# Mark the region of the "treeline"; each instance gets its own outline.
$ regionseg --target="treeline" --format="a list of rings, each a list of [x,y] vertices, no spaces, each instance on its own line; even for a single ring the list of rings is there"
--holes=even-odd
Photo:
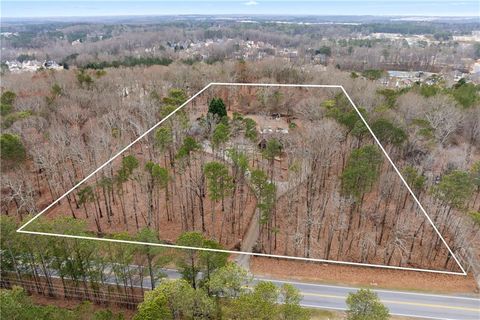
[[[195,287],[199,278],[199,274],[204,274],[207,280],[212,272],[226,264],[228,255],[224,253],[214,253],[206,251],[181,250],[175,251],[156,246],[141,246],[110,242],[27,235],[16,233],[17,225],[12,218],[2,215],[0,218],[2,234],[1,243],[2,287],[10,288],[15,285],[21,286],[28,292],[59,298],[70,299],[89,300],[98,304],[110,304],[133,308],[143,299],[143,292],[145,288],[153,289],[161,278],[166,276],[162,268],[170,264],[175,264],[185,279]],[[37,223],[37,229],[45,232],[83,236],[92,236],[86,229],[85,223],[71,218],[58,218]],[[182,234],[177,241],[178,245],[193,247],[223,248],[216,242],[205,238],[199,233],[190,232]],[[131,236],[126,233],[109,234],[109,238],[116,240],[127,240],[151,243],[161,243],[155,231],[145,228]]]
[[[476,59],[477,55],[473,45],[466,45],[466,50],[456,50],[452,38],[452,34],[468,34],[479,26],[475,23],[399,22],[367,23],[356,26],[340,25],[312,25],[292,23],[283,24],[264,21],[257,23],[242,23],[234,21],[208,21],[199,21],[155,22],[150,24],[136,25],[60,24],[54,27],[50,24],[40,25],[34,30],[29,26],[11,27],[19,30],[16,34],[1,38],[5,45],[4,56],[8,61],[18,57],[25,58],[31,48],[35,48],[37,59],[63,61],[65,67],[72,65],[96,69],[110,67],[141,65],[168,65],[170,59],[191,63],[202,60],[210,64],[236,59],[241,55],[245,55],[246,48],[239,50],[240,41],[256,41],[272,44],[256,50],[259,58],[249,55],[249,59],[260,59],[265,56],[282,56],[281,52],[286,48],[315,48],[325,46],[331,47],[331,53],[336,65],[344,70],[363,70],[385,67],[407,70],[440,70],[458,68],[459,60],[468,69],[470,59]],[[374,32],[390,32],[408,35],[426,34],[435,40],[441,41],[441,51],[433,44],[423,40],[413,44],[406,41],[386,39],[352,39],[352,32],[366,36]],[[300,50],[294,59],[306,64],[314,60],[313,50]],[[187,52],[189,45],[198,41],[203,43],[212,39],[217,41],[212,45],[206,46]],[[151,57],[152,52],[162,52],[163,57]],[[326,59],[321,62],[326,65],[330,62]]]
[[[2,232],[1,245],[2,287],[14,290],[1,292],[2,317],[18,312],[26,319],[48,319],[76,319],[85,312],[80,309],[68,310],[52,307],[47,309],[32,305],[24,293],[32,293],[60,299],[87,300],[99,305],[124,307],[134,309],[140,303],[135,319],[252,319],[260,316],[264,319],[308,319],[309,312],[300,306],[301,295],[293,286],[286,284],[279,288],[271,282],[255,282],[245,270],[228,261],[228,253],[191,250],[172,250],[159,247],[74,239],[57,238],[19,234],[15,231],[17,227],[12,218],[1,216],[0,220]],[[38,224],[39,230],[46,232],[53,232],[88,236],[84,224],[71,218],[58,218]],[[177,244],[183,246],[222,249],[219,244],[195,232],[186,232],[179,237]],[[154,231],[145,228],[133,236],[122,233],[109,235],[110,239],[160,243]],[[183,278],[179,280],[165,280],[164,267],[174,264]],[[93,319],[112,319],[113,315],[110,311],[100,311],[94,315]],[[16,305],[11,305],[7,301],[15,301]],[[24,307],[20,312],[18,304]],[[149,286],[144,286],[144,282],[149,282]]]
[[[451,32],[447,33],[447,31],[441,31],[442,24],[431,24],[419,22],[401,22],[399,23],[369,23],[358,26],[353,27],[355,30],[367,33],[396,33],[408,35],[429,34],[436,34],[441,32],[446,34],[450,34],[451,38]],[[448,40],[448,36],[447,38],[444,40]]]
[[[377,93],[384,96],[387,101],[386,105],[390,108],[396,107],[396,101],[400,96],[409,92],[415,92],[426,98],[443,95],[452,97],[458,104],[460,106],[464,108],[469,108],[477,106],[480,100],[480,86],[473,83],[466,82],[466,79],[460,79],[457,83],[450,87],[445,86],[444,82],[439,80],[437,84],[423,84],[417,83],[411,86],[396,90],[387,88],[378,90]],[[368,73],[364,72],[363,75],[368,78],[379,79],[383,73],[379,70],[370,70]]]
[[[202,319],[222,319],[241,320],[245,319],[264,320],[298,320],[317,319],[317,310],[302,308],[300,304],[302,297],[300,293],[294,286],[287,284],[278,287],[271,282],[261,281],[254,284],[243,270],[230,263],[213,274],[210,280],[210,295],[202,289],[193,289],[184,279],[163,281],[155,290],[146,293],[145,299],[138,307],[138,312],[133,316],[133,320],[146,320],[167,319],[171,320]],[[74,308],[63,308],[52,305],[44,306],[34,304],[25,291],[15,286],[12,290],[0,290],[0,317],[8,319],[37,320],[84,320],[88,319],[95,320],[126,319],[122,313],[114,313],[106,308],[93,312],[91,303],[85,301]],[[346,314],[348,320],[358,320],[369,319],[386,320],[390,318],[389,310],[381,302],[376,293],[368,289],[361,289],[356,292],[349,293],[346,300],[347,307]],[[331,315],[333,319],[344,319],[343,315],[335,316],[331,313],[319,309],[321,315]]]
[[[407,35],[430,34],[435,36],[436,40],[450,40],[453,33],[468,34],[475,30],[478,26],[478,23],[460,23],[438,22],[433,23],[421,22],[412,22],[402,21],[404,22],[376,23],[365,23],[361,25],[352,27],[353,30],[369,33],[397,33]]]
[[[228,263],[223,267],[213,272],[201,287],[194,288],[185,280],[164,281],[154,290],[147,293],[144,301],[139,305],[135,320],[171,319],[253,319],[276,320],[286,319],[297,320],[310,320],[309,311],[301,307],[300,302],[302,297],[299,291],[292,284],[285,284],[280,287],[268,281],[253,282],[252,278],[242,269],[233,263]]]
[[[95,69],[95,70],[114,67],[113,68],[125,67],[144,66],[160,65],[167,66],[173,62],[173,60],[169,58],[165,57],[134,57],[130,56],[125,58],[122,60],[114,60],[109,62],[105,61],[99,62],[92,62],[81,65],[82,68],[87,69]]]
[[[413,91],[418,93],[424,97],[428,98],[438,95],[446,95],[450,96],[461,106],[465,108],[475,107],[480,100],[480,86],[473,83],[466,82],[466,80],[462,78],[457,83],[450,87],[445,86],[444,81],[439,81],[435,84],[416,83],[411,86],[399,89],[394,89],[386,88],[377,90],[377,93],[384,96],[387,101],[386,105],[390,108],[396,107],[395,106],[396,99],[401,95]],[[372,80],[378,80],[386,76],[386,72],[378,69],[370,69],[362,72],[361,75],[367,79]],[[352,72],[350,77],[355,78],[359,76],[356,72]]]

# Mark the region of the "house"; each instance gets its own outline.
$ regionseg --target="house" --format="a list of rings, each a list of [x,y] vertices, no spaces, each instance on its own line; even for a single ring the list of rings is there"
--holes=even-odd
[[[387,79],[381,79],[381,84],[388,85],[392,84],[396,87],[400,87],[409,86],[415,83],[425,82],[429,84],[431,83],[435,83],[435,78],[436,74],[428,72],[420,71],[404,71],[391,70],[387,71],[388,77]]]
[[[21,72],[21,67],[22,69],[21,63],[20,63],[17,61],[6,61],[5,65],[6,64],[10,72]]]
[[[43,67],[43,63],[40,62],[36,60],[31,60],[27,61],[24,61],[22,64],[21,71],[25,71],[34,72]]]
[[[273,131],[274,130],[270,127],[266,128],[260,129],[260,133],[264,134],[268,133],[272,133]]]
[[[60,70],[64,69],[62,65],[59,65],[56,61],[50,60],[48,61],[44,61],[46,62],[42,65],[47,69]]]
[[[288,134],[289,132],[290,131],[286,128],[276,128],[275,132],[277,133]]]
[[[454,70],[453,73],[453,78],[454,82],[457,82],[461,80],[462,79],[467,77],[467,74],[460,70]]]

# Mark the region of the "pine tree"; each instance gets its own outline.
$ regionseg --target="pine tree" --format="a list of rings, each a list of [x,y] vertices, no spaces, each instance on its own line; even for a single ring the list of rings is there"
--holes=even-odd
[[[220,98],[213,98],[210,102],[209,104],[208,113],[214,114],[215,115],[220,119],[227,116],[227,112],[226,107],[222,99]]]

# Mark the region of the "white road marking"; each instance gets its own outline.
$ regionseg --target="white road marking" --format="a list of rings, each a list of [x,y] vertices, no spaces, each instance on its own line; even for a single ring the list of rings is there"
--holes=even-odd
[[[480,298],[465,297],[461,296],[449,295],[434,294],[422,293],[411,292],[397,291],[373,288],[367,287],[375,292],[379,292],[395,294],[412,295],[433,297],[453,299],[459,299],[463,300],[478,301],[480,304]],[[342,289],[355,290],[359,289],[356,287],[343,286],[327,285],[314,283],[310,283],[298,281],[280,280],[275,279],[266,277],[254,277],[257,279],[268,281],[291,284],[311,286],[318,287],[331,288]]]

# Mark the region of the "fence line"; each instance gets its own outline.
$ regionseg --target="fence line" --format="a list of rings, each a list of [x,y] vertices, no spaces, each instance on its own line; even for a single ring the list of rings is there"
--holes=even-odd
[[[59,299],[73,299],[81,301],[87,300],[100,305],[114,305],[131,309],[135,309],[140,302],[144,299],[143,293],[149,289],[135,286],[125,286],[122,284],[107,283],[109,284],[96,283],[98,289],[92,289],[92,282],[87,281],[88,288],[85,286],[83,281],[79,281],[78,286],[72,285],[72,279],[65,279],[65,285],[56,283],[60,278],[47,279],[43,276],[37,277],[42,280],[36,281],[31,279],[19,279],[14,275],[3,273],[0,282],[0,288],[10,289],[14,286],[22,287],[29,294],[33,293],[42,295],[48,297]],[[23,275],[27,278],[30,278],[30,276]]]

